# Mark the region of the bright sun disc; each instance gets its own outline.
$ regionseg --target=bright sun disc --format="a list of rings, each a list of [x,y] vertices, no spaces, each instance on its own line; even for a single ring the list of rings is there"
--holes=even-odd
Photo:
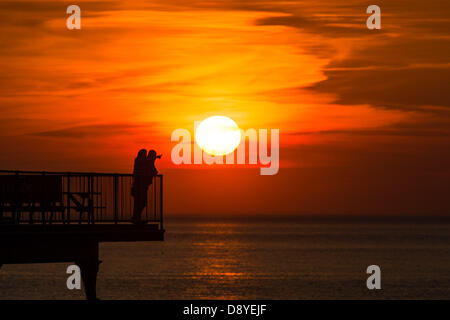
[[[195,137],[196,141],[200,148],[209,154],[216,156],[222,156],[233,152],[238,146],[241,140],[241,131],[235,122],[230,118],[223,116],[213,116],[208,118],[207,118],[200,123],[196,129]]]

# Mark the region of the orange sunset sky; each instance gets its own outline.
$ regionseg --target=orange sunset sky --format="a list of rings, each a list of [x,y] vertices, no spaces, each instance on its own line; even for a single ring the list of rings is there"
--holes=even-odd
[[[257,0],[165,1],[78,1],[74,3],[62,1],[0,1],[0,169],[130,172],[137,150],[143,147],[156,149],[164,156],[157,165],[165,180],[165,209],[168,214],[255,214],[450,215],[449,187],[450,177],[450,2],[408,0],[384,1],[261,1]],[[261,176],[256,166],[174,166],[170,159],[172,131],[178,128],[193,130],[193,123],[213,115],[224,115],[233,119],[242,129],[275,128],[280,130],[280,170],[276,176]],[[368,30],[366,9],[372,3],[381,7],[382,30]],[[66,9],[72,3],[81,7],[81,30],[67,30]]]

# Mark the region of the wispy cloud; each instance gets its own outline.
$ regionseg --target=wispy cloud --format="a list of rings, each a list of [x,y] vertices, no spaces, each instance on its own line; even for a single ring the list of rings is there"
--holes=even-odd
[[[62,138],[76,138],[95,137],[102,138],[119,135],[124,136],[139,134],[138,130],[144,130],[148,132],[155,131],[152,133],[156,134],[157,123],[141,123],[137,124],[125,123],[108,123],[106,124],[94,124],[77,126],[54,130],[32,133],[31,135],[47,137]]]

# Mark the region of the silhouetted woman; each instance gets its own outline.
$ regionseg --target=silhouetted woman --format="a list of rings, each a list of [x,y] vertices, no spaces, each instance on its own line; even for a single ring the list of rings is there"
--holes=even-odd
[[[147,175],[149,178],[149,185],[151,185],[154,177],[158,174],[158,172],[155,166],[155,162],[157,158],[161,159],[161,155],[157,155],[156,151],[155,150],[151,150],[148,152],[147,161],[147,171],[148,169]]]

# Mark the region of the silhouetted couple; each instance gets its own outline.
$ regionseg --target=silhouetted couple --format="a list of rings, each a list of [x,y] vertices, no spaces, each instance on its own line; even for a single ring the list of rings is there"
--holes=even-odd
[[[141,221],[141,216],[142,210],[146,207],[147,203],[147,192],[149,187],[152,183],[153,179],[158,173],[158,172],[155,166],[155,162],[157,158],[161,158],[161,155],[157,155],[156,150],[150,150],[147,155],[147,149],[141,149],[138,153],[136,158],[134,162],[133,179],[133,183],[131,191],[131,194],[134,198],[134,203],[133,216],[131,220],[134,224],[146,223]]]

